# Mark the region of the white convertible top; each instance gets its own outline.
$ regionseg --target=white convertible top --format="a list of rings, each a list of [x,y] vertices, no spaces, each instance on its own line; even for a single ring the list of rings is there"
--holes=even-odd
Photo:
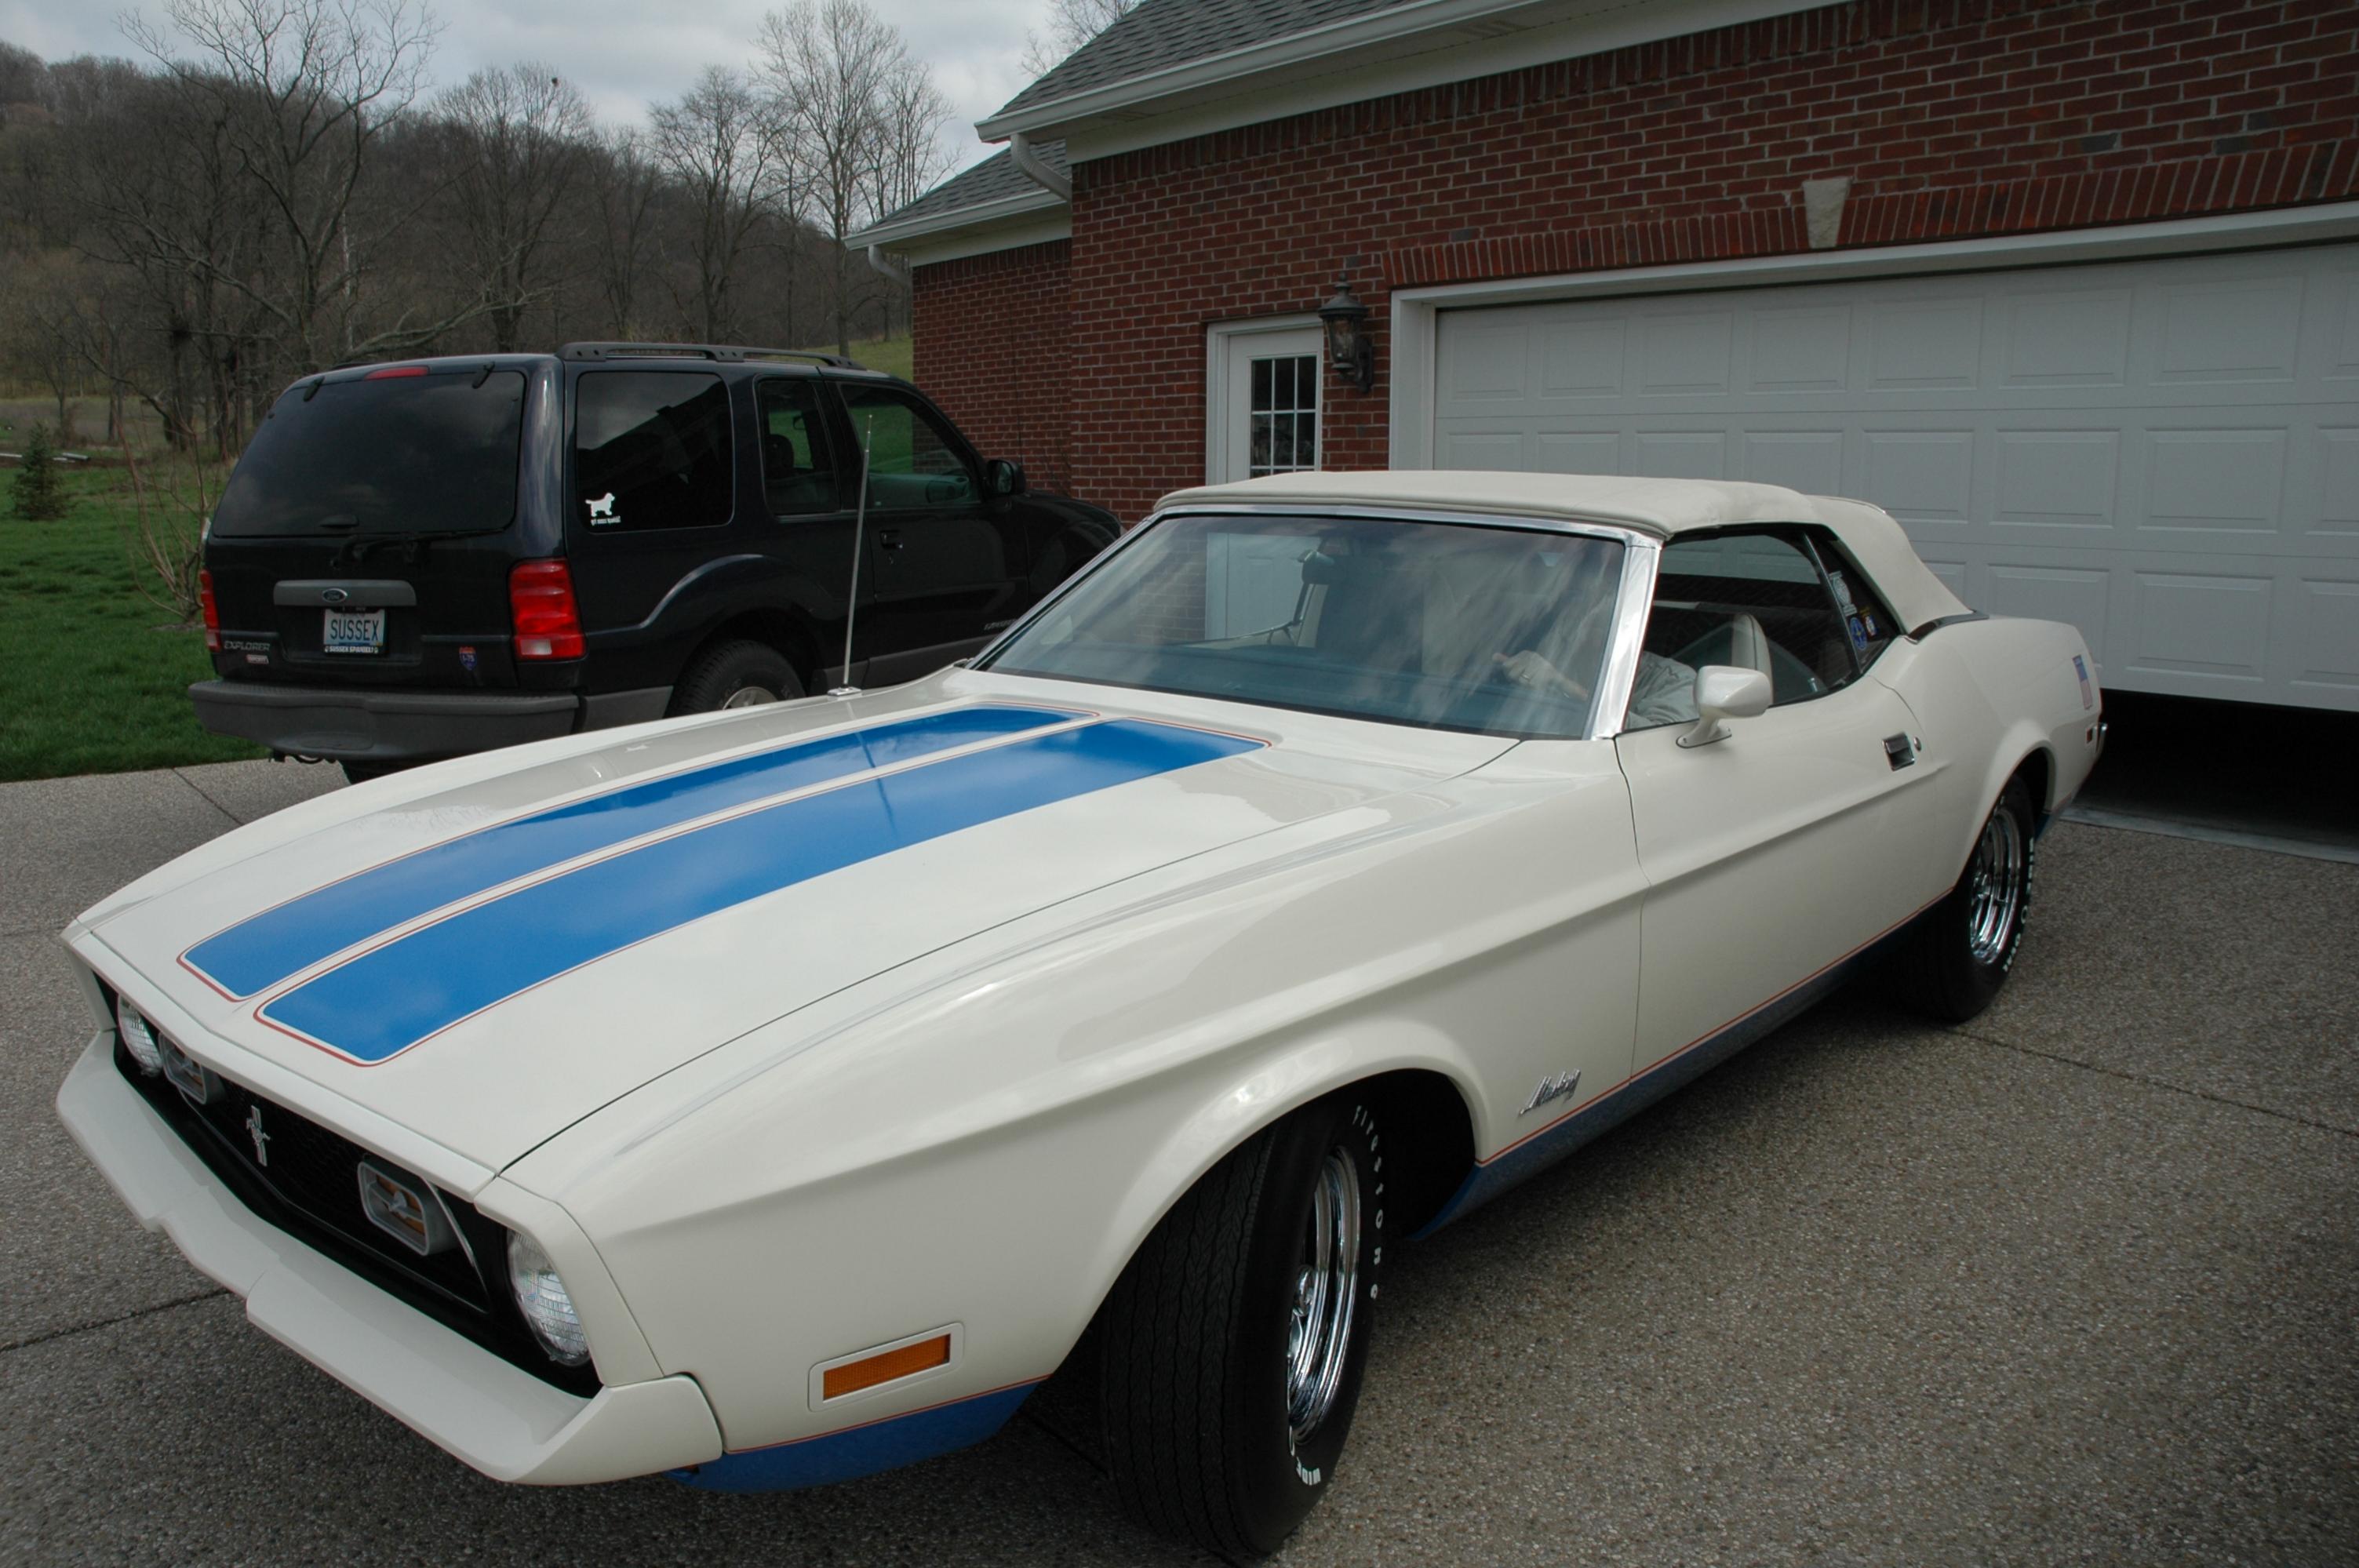
[[[1903,626],[1912,628],[1968,608],[1920,561],[1897,522],[1880,508],[1860,501],[1805,495],[1778,485],[1753,483],[1543,473],[1435,470],[1383,470],[1295,473],[1173,492],[1158,508],[1185,506],[1331,506],[1464,512],[1620,525],[1667,539],[1683,532],[1746,524],[1813,523],[1831,528],[1880,591]]]

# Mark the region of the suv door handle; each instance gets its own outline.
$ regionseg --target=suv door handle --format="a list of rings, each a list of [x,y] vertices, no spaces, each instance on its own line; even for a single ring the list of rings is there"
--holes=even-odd
[[[901,532],[897,529],[886,529],[879,531],[877,538],[879,548],[886,550],[898,550],[902,545]]]

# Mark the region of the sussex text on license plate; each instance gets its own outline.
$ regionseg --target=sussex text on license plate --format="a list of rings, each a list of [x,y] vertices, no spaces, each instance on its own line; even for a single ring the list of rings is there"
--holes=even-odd
[[[324,611],[322,650],[331,654],[376,654],[383,650],[386,613],[384,609],[353,610],[330,608]]]

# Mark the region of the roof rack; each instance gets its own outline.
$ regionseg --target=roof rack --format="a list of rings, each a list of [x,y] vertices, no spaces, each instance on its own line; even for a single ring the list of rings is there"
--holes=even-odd
[[[582,342],[562,344],[558,353],[565,360],[604,360],[647,358],[693,358],[723,363],[737,363],[785,359],[814,362],[838,368],[863,370],[868,368],[847,357],[817,351],[730,345],[624,342]]]

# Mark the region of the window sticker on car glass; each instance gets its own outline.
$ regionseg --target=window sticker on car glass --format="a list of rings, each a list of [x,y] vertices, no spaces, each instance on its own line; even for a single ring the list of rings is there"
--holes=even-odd
[[[1854,650],[1863,655],[1866,652],[1869,636],[1863,623],[1863,617],[1856,614],[1852,614],[1846,617],[1846,624]]]
[[[619,521],[614,510],[616,493],[610,490],[602,496],[584,499],[588,510],[588,519],[592,527],[610,526]]]
[[[1843,613],[1847,616],[1853,615],[1854,610],[1854,602],[1849,592],[1843,574],[1838,571],[1831,571],[1826,574]]]

